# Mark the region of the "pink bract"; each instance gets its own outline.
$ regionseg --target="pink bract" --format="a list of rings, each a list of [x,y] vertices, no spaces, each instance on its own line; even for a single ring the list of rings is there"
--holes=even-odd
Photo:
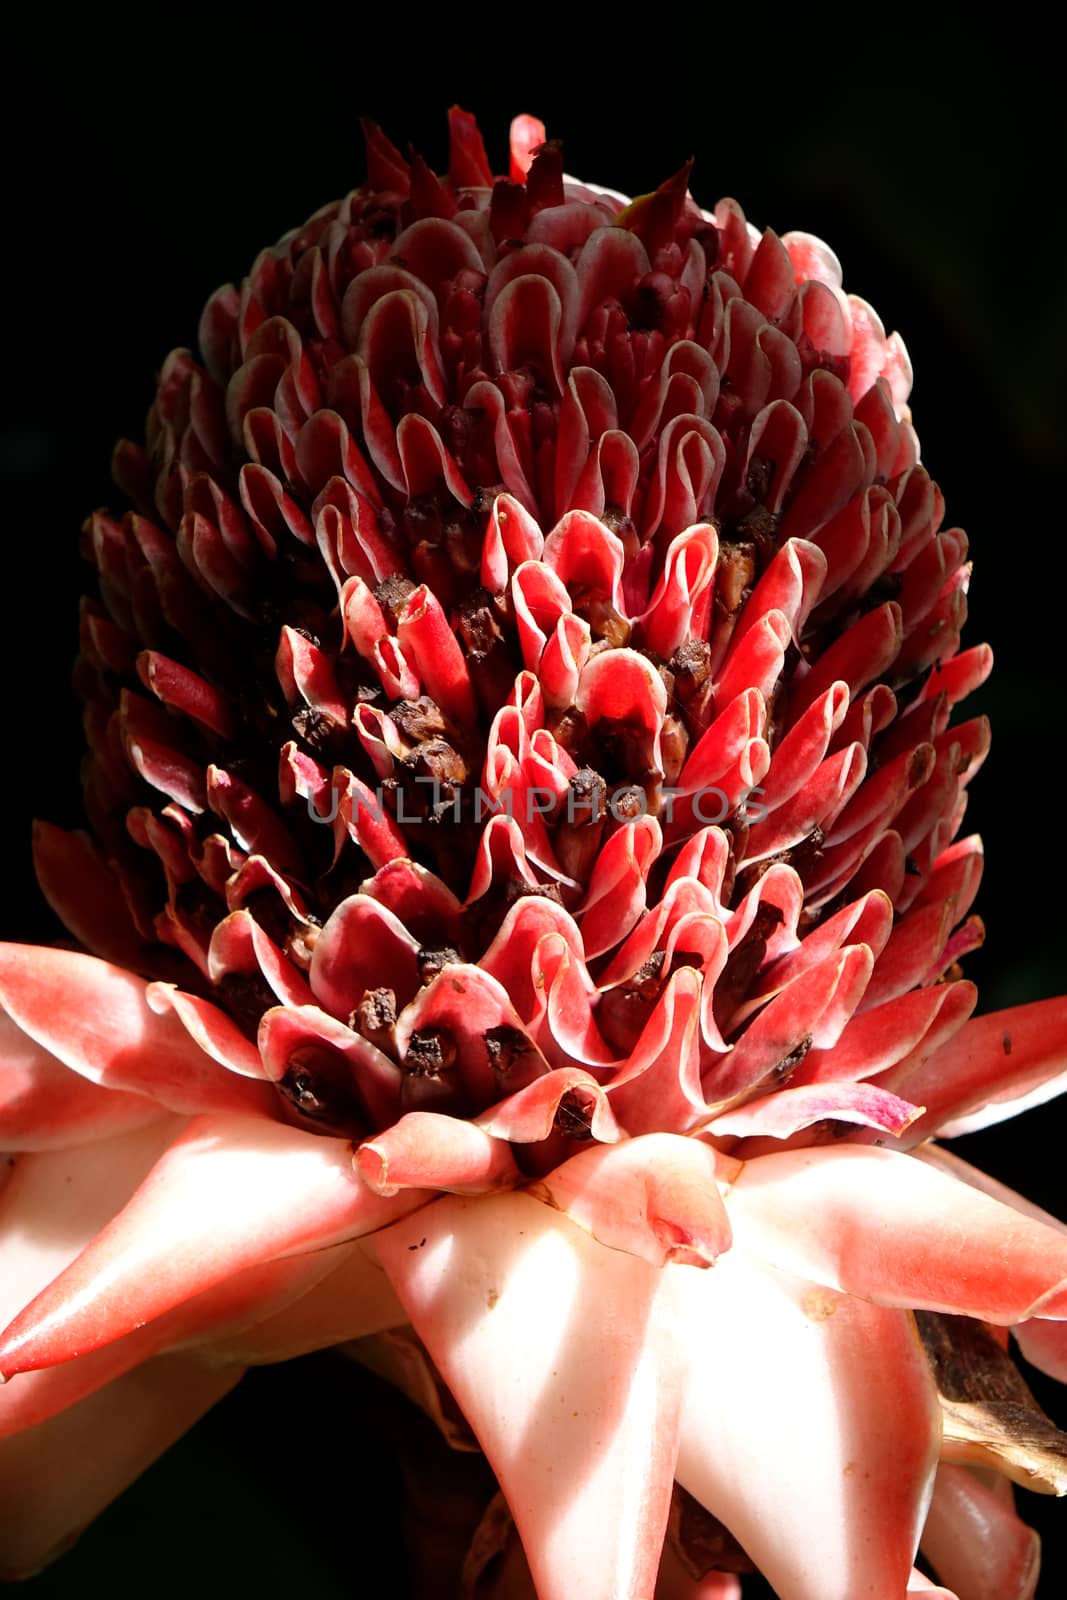
[[[1062,1000],[971,1019],[977,995],[958,965],[979,943],[980,839],[961,834],[968,783],[989,748],[986,719],[953,717],[992,665],[987,646],[960,647],[970,567],[910,425],[908,356],[812,235],[757,233],[730,199],[705,213],[688,194],[689,167],[636,201],[570,180],[534,118],[512,124],[510,177],[494,179],[474,119],[454,108],[445,178],[367,126],[368,182],[260,255],[240,290],[227,285],[204,308],[199,355],[176,350],[164,364],[144,443],[120,443],[113,468],[128,509],[85,524],[99,592],[84,605],[77,679],[87,730],[86,834],[38,827],[37,875],[76,944],[0,947],[0,1147],[10,1153],[0,1194],[1,1572],[36,1570],[253,1365],[340,1343],[402,1384],[456,1444],[476,1437],[503,1491],[475,1530],[460,1589],[467,1600],[735,1600],[754,1565],[785,1600],[929,1595],[1026,1600],[1036,1585],[1036,1541],[1014,1511],[1010,1481],[1064,1493],[1063,1440],[1033,1404],[1005,1349],[1009,1327],[1034,1365],[1067,1376],[1067,1229],[932,1143],[1047,1098],[1067,1083]],[[943,1584],[915,1569],[919,1541]],[[71,1466],[91,1438],[93,1471]],[[1015,1424],[991,1403],[1010,1392]]]

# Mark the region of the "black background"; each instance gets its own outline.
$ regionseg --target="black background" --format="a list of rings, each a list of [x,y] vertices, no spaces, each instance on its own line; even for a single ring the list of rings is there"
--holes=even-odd
[[[375,116],[400,145],[412,140],[439,170],[446,164],[445,107],[454,100],[478,114],[495,167],[503,171],[509,116],[529,109],[563,140],[568,171],[634,194],[648,190],[695,153],[694,192],[704,205],[734,193],[754,223],[821,234],[843,259],[847,284],[903,333],[918,373],[912,402],[926,462],[946,492],[949,521],[968,528],[975,564],[968,642],[989,639],[998,655],[993,680],[971,704],[993,717],[994,752],[973,789],[967,828],[983,832],[989,865],[978,905],[989,927],[986,947],[966,962],[987,1010],[1047,997],[1064,988],[1066,873],[1062,848],[1065,552],[1062,485],[1067,307],[1064,282],[1062,92],[1053,55],[1020,13],[985,22],[964,11],[910,16],[894,7],[840,15],[643,6],[631,17],[496,7],[368,22],[357,13],[193,17],[185,8],[133,26],[95,11],[76,24],[55,17],[9,26],[4,112],[7,289],[2,339],[2,674],[8,824],[0,933],[20,940],[49,939],[60,930],[36,894],[29,865],[29,818],[76,824],[80,726],[68,683],[83,576],[75,545],[83,515],[112,498],[107,467],[114,438],[139,435],[160,361],[172,345],[193,343],[200,304],[221,280],[240,277],[260,247],[363,178],[359,115]],[[247,1587],[265,1595],[403,1595],[391,1568],[393,1483],[384,1442],[325,1356],[253,1376],[27,1592],[59,1596],[104,1581],[115,1597]],[[962,1143],[960,1152],[1062,1213],[1064,1110],[1056,1104]],[[1022,1496],[1022,1508],[1046,1535],[1045,1597],[1063,1593],[1067,1519],[1052,1502]],[[1063,1391],[1037,1383],[1043,1402],[1067,1424]]]

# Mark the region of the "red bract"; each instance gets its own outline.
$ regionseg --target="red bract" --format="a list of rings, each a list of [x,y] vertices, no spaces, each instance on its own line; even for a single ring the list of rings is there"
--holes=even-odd
[[[688,196],[688,167],[638,201],[572,182],[533,118],[513,125],[511,178],[494,180],[474,121],[455,109],[447,178],[367,128],[368,182],[260,256],[243,286],[213,295],[200,324],[201,359],[179,350],[165,362],[144,445],[119,446],[115,477],[134,509],[86,524],[100,595],[85,604],[78,675],[88,735],[87,835],[38,830],[39,881],[81,948],[0,950],[4,1258],[0,1478],[10,1518],[1,1564],[12,1573],[35,1568],[253,1364],[359,1338],[457,1438],[457,1404],[503,1489],[474,1536],[463,1595],[537,1594],[541,1600],[730,1597],[754,1563],[786,1600],[940,1592],[913,1568],[918,1540],[961,1600],[1033,1594],[1035,1546],[1002,1488],[969,1466],[1063,1491],[1062,1450],[991,1329],[1017,1326],[1028,1357],[1061,1377],[1067,1367],[1067,1230],[928,1142],[1045,1099],[1062,1084],[1064,1003],[979,1018],[958,962],[979,943],[980,841],[958,835],[988,726],[951,715],[990,670],[986,646],[959,650],[970,567],[910,427],[908,358],[816,238],[755,233],[732,200],[706,214]],[[986,1403],[1009,1387],[1014,1425]],[[91,1434],[93,1471],[74,1466]]]

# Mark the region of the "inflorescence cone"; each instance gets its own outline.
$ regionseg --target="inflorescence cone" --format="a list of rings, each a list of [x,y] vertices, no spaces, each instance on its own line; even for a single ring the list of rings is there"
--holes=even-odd
[[[0,1568],[36,1568],[253,1364],[343,1342],[413,1394],[459,1447],[481,1446],[499,1481],[454,1592],[560,1600],[729,1600],[754,1564],[786,1600],[942,1594],[913,1567],[918,1543],[961,1600],[1032,1595],[1037,1545],[1015,1514],[1008,1480],[1064,1492],[1064,1444],[1010,1364],[1004,1328],[1043,1370],[1067,1376],[1067,1232],[930,1141],[999,1119],[1061,1087],[1063,1002],[969,1020],[976,998],[958,963],[979,944],[980,840],[960,835],[968,783],[989,747],[986,719],[952,720],[992,664],[987,646],[960,647],[970,566],[910,426],[908,356],[813,236],[755,232],[733,200],[703,212],[688,195],[690,165],[637,201],[572,181],[532,117],[513,123],[510,178],[494,180],[474,119],[453,108],[447,177],[367,125],[368,182],[260,255],[244,283],[210,298],[198,342],[165,361],[143,445],[120,443],[114,476],[131,509],[93,514],[84,532],[99,597],[85,601],[77,676],[87,731],[86,834],[37,829],[38,878],[80,948],[0,948],[0,1146],[12,1153],[2,1193],[0,1496],[18,1512],[0,1540]],[[89,1432],[98,1446],[91,1474],[70,1465]]]

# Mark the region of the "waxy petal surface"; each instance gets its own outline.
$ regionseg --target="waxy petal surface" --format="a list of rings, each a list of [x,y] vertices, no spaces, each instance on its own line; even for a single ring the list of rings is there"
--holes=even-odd
[[[7,1322],[64,1270],[125,1205],[187,1123],[177,1116],[167,1115],[144,1126],[71,1148],[21,1153],[8,1160],[6,1180],[0,1192],[0,1320]]]
[[[940,1465],[922,1542],[923,1551],[937,1571],[940,1579],[957,1591],[961,1600],[1032,1600],[1037,1584],[1040,1553],[1037,1535],[1013,1512],[1010,1496],[1006,1499],[985,1484],[968,1468],[944,1464]]]
[[[746,1162],[726,1199],[737,1243],[783,1269],[880,1304],[965,1314],[1004,1325],[1038,1314],[1067,1318],[1067,1236],[1018,1212],[910,1156],[883,1149],[853,1146],[781,1152]]]
[[[633,1253],[659,1267],[673,1261],[699,1267],[711,1265],[731,1244],[730,1224],[716,1185],[717,1158],[712,1148],[698,1141],[669,1134],[650,1134],[616,1144],[600,1146],[572,1157],[532,1187],[531,1192],[586,1229],[605,1246]]]
[[[735,1248],[708,1273],[669,1269],[695,1350],[684,1410],[677,1477],[681,1483],[732,1531],[783,1600],[878,1600],[903,1593],[914,1558],[940,1443],[940,1413],[934,1386],[911,1318],[767,1268]]]
[[[0,1147],[9,1152],[50,1149],[92,1142],[166,1116],[166,1110],[148,1096],[103,1088],[69,1069],[0,1012]]]
[[[517,1522],[540,1600],[572,1600],[577,1591],[595,1600],[652,1594],[668,1510],[684,1374],[683,1356],[660,1317],[661,1274],[645,1261],[598,1244],[589,1234],[528,1195],[510,1194],[475,1200],[447,1199],[383,1233],[376,1242],[382,1261],[413,1324],[486,1450]]]
[[[270,1088],[228,1071],[198,1047],[172,1011],[156,1012],[146,998],[147,984],[135,975],[96,958],[71,951],[16,945],[0,945],[0,1001],[18,1026],[71,1069],[108,1088],[123,1089],[149,1095],[170,1110],[190,1114],[208,1110],[273,1114],[274,1099]]]
[[[355,1238],[423,1203],[427,1196],[417,1189],[388,1200],[375,1195],[352,1169],[350,1146],[343,1140],[322,1138],[251,1118],[205,1117],[194,1119],[117,1216],[61,1275],[31,1301],[0,1336],[0,1370],[5,1376],[62,1360],[105,1344],[246,1267]]]

